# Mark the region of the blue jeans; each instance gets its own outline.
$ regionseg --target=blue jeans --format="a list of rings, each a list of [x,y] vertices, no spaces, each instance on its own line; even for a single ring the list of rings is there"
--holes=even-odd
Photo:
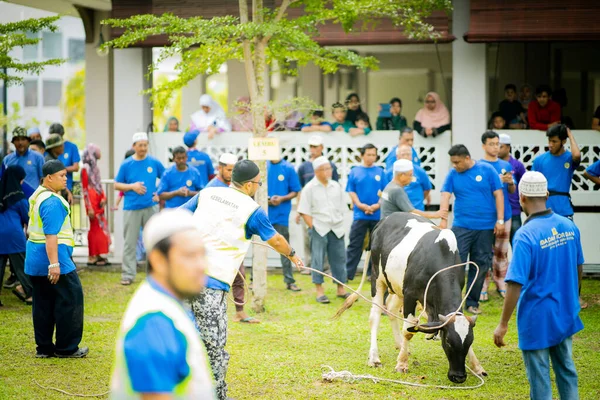
[[[281,254],[281,261],[284,279],[284,283],[291,284],[295,283],[295,278],[294,280],[291,261],[285,256]],[[277,224],[273,224],[274,229],[280,234],[289,242],[289,227],[284,225]]]
[[[578,377],[573,360],[572,351],[572,337],[569,337],[556,346],[539,350],[523,350],[522,353],[528,378],[530,385],[530,399],[535,400],[552,400],[552,392],[550,374],[550,358],[552,361],[552,367],[555,373],[556,378],[556,382],[561,400],[575,400],[579,399],[578,392]]]
[[[319,235],[314,229],[310,229],[311,255],[311,267],[322,272],[326,254],[330,264],[332,276],[343,283],[347,283],[346,263],[346,259],[344,237],[338,238],[331,230],[324,236]],[[313,284],[322,284],[324,281],[324,276],[313,271],[311,272]]]
[[[511,219],[511,224],[510,241],[511,247],[513,244],[513,239],[516,232],[522,225],[521,215],[520,214],[518,215],[513,215]]]
[[[349,242],[346,255],[347,260],[346,267],[348,280],[354,279],[357,269],[358,264],[360,261],[363,251],[363,245],[367,233],[371,234],[374,228],[379,221],[375,220],[354,220],[351,227]]]
[[[456,237],[459,252],[462,262],[473,261],[479,266],[479,273],[472,289],[466,301],[466,307],[478,307],[481,292],[487,272],[491,267],[493,254],[494,236],[493,230],[474,230],[453,226],[452,229]],[[475,278],[476,268],[469,263],[467,284],[466,288],[468,289]]]

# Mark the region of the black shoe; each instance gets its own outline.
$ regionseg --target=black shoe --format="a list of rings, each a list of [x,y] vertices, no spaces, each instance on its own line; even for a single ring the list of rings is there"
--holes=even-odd
[[[51,358],[56,357],[54,356],[56,355],[52,354],[36,353],[35,357],[38,358]]]
[[[89,347],[82,347],[73,353],[68,355],[56,354],[56,357],[61,358],[82,358],[88,355],[89,351]]]
[[[7,289],[15,288],[19,283],[17,278],[16,275],[10,275],[8,279],[4,282],[4,286],[3,287]]]

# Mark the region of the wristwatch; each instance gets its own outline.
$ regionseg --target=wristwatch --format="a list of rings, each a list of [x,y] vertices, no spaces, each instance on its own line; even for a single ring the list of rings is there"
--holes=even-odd
[[[294,257],[296,255],[296,251],[292,248],[290,254],[287,256],[290,258]]]
[[[503,220],[497,220],[497,224],[504,225],[505,223],[505,221]]]

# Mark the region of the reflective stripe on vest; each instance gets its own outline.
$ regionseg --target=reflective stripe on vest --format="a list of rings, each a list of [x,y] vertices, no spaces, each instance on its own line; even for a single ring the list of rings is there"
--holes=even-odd
[[[171,297],[155,289],[146,281],[140,285],[130,302],[124,316],[118,335],[116,350],[116,359],[113,369],[110,398],[120,400],[141,399],[140,393],[134,392],[128,372],[124,349],[124,340],[130,330],[134,328],[137,322],[146,315],[153,313],[161,313],[171,320],[178,331],[186,338],[187,346],[186,361],[189,367],[189,375],[176,386],[171,394],[174,399],[216,399],[214,385],[206,351],[201,341],[198,330],[181,304]],[[152,334],[160,335],[160,332],[152,332]]]
[[[246,224],[251,215],[260,207],[250,196],[232,188],[212,187],[203,189],[200,193],[198,199],[198,206],[194,214],[197,225],[202,235],[208,263],[207,275],[231,286],[249,248],[251,240],[247,239],[245,230]]]
[[[64,244],[71,247],[75,246],[74,235],[71,223],[70,213],[70,207],[67,201],[62,196],[47,189],[40,185],[31,196],[29,200],[29,221],[28,230],[29,238],[28,240],[34,243],[42,244],[46,242],[46,237],[43,228],[43,223],[39,211],[41,204],[46,200],[53,196],[59,199],[67,211],[67,214],[59,232],[57,235],[58,239],[58,244]]]

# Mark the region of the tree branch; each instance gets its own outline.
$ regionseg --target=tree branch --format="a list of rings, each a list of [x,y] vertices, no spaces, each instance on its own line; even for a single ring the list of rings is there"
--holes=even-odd
[[[243,48],[245,72],[251,101],[255,101],[257,97],[257,93],[256,76],[253,63],[251,44],[249,39],[243,39],[242,44]],[[240,24],[247,24],[249,21],[247,0],[239,0],[240,18]]]

